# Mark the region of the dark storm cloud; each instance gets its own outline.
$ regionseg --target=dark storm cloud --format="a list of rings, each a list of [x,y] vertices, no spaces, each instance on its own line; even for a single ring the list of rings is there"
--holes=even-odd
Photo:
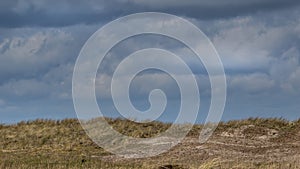
[[[83,23],[90,23],[94,22],[94,19],[99,18],[99,11],[91,9],[92,7],[86,4],[82,4],[83,1],[74,2],[76,1],[67,1],[58,3],[54,3],[51,1],[40,1],[42,2],[34,1],[12,1],[9,3],[1,1],[1,3],[5,3],[0,5],[0,21],[1,19],[0,25],[3,27],[11,27],[34,26],[51,26],[55,27],[64,26]]]
[[[215,19],[232,17],[246,15],[252,13],[261,12],[265,12],[284,9],[291,7],[299,6],[300,2],[299,1],[291,0],[283,1],[285,0],[255,0],[249,1],[233,0],[225,1],[221,0],[203,1],[204,0],[198,1],[183,1],[173,2],[170,0],[162,2],[157,0],[153,1],[149,1],[143,6],[148,8],[148,9],[156,9],[167,12],[175,14],[183,15],[189,17],[201,19]],[[147,6],[149,4],[150,8]]]
[[[201,0],[179,1],[168,0],[162,1],[155,0],[151,1],[141,0],[126,0],[102,1],[91,0],[87,1],[75,0],[71,1],[67,0],[60,1],[57,3],[49,0],[45,1],[23,0],[14,0],[10,1],[0,1],[0,27],[20,27],[29,26],[58,27],[79,24],[91,24],[112,19],[123,15],[137,12],[154,11],[165,12],[188,17],[202,19],[206,19],[225,18],[244,15],[251,13],[278,10],[292,7],[299,6],[300,1],[292,0],[260,0],[244,1],[234,0],[224,1],[220,0],[208,1]]]

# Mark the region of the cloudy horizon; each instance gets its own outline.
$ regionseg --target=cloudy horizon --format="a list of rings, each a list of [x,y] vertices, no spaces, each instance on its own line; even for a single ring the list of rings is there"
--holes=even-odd
[[[18,0],[0,2],[0,112],[1,118],[0,123],[12,123],[24,120],[39,118],[47,118],[56,119],[77,117],[72,102],[72,76],[75,62],[82,47],[91,35],[100,28],[111,21],[120,17],[138,12],[163,12],[182,17],[190,21],[205,33],[217,50],[223,63],[227,80],[227,100],[223,120],[238,119],[252,117],[281,117],[291,120],[300,118],[300,22],[300,2],[291,0],[266,0],[244,1],[232,0],[224,2],[220,0],[212,1],[199,1],[195,0],[178,2],[172,1],[137,1],[133,0],[99,1],[94,0],[84,1],[70,1],[66,0],[55,3],[51,1]],[[111,78],[113,70],[122,59],[134,51],[145,48],[152,47],[163,48],[178,53],[192,67],[197,79],[201,96],[201,108],[198,122],[202,121],[209,105],[210,93],[210,86],[206,72],[201,63],[193,59],[193,54],[183,45],[171,39],[147,35],[148,36],[130,38],[118,45],[109,53],[104,61],[102,69],[99,69],[96,81],[96,88],[99,104],[106,111],[106,115],[116,117],[116,113],[109,98],[109,87],[107,83]],[[171,100],[170,105],[161,120],[170,121],[175,117],[172,112],[178,110],[178,87],[170,77],[160,72],[154,71],[148,71],[136,78],[131,87],[133,104],[143,110],[149,108],[149,103],[144,103],[153,88],[162,88]]]

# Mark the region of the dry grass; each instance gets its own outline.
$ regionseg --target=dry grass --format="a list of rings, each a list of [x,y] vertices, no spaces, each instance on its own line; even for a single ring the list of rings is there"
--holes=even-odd
[[[201,144],[197,142],[197,138],[202,125],[195,125],[184,142],[165,153],[155,157],[143,159],[124,159],[116,157],[94,144],[86,134],[76,119],[67,119],[59,121],[38,119],[33,121],[25,121],[12,125],[0,125],[0,168],[121,168],[187,168],[198,169],[217,168],[297,168],[300,166],[300,120],[291,122],[281,119],[266,119],[253,118],[244,120],[224,122],[220,123],[212,138],[206,144]],[[137,123],[127,120],[107,118],[108,123],[112,125],[115,129],[124,134],[129,136],[145,138],[153,136],[168,129],[171,124],[156,122],[144,124]]]

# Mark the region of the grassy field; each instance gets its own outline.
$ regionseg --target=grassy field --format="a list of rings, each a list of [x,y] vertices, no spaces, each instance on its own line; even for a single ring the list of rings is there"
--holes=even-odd
[[[0,125],[0,168],[121,168],[156,168],[160,169],[169,168],[189,168],[193,169],[200,168],[292,168],[300,168],[300,120],[291,122],[280,119],[262,119],[255,118],[243,120],[224,122],[219,124],[218,128],[210,139],[205,144],[200,144],[197,139],[202,126],[200,125],[195,125],[184,141],[167,152],[155,157],[140,159],[131,159],[121,158],[107,152],[91,141],[76,119],[67,119],[59,121],[47,120],[37,120],[25,122],[21,122],[13,125]],[[135,123],[131,121],[119,119],[106,119],[118,131],[128,136],[144,138],[151,137],[166,130],[171,125],[166,123],[154,122],[143,124]]]

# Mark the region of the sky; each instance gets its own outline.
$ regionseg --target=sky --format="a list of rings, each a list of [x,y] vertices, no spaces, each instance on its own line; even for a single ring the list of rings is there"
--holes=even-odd
[[[200,0],[175,1],[171,0],[160,1],[156,0],[113,0],[109,1],[99,0],[75,1],[63,0],[56,3],[49,0],[11,0],[0,2],[0,123],[14,123],[19,121],[38,118],[57,119],[76,117],[72,100],[72,76],[75,63],[81,49],[90,36],[101,27],[117,18],[139,12],[163,12],[182,17],[195,25],[204,32],[214,45],[219,54],[225,70],[227,82],[227,99],[222,121],[252,117],[280,117],[291,120],[300,118],[300,9],[300,1],[294,0],[254,0],[250,1],[232,0],[225,1],[221,0],[204,1]],[[202,122],[210,104],[210,86],[207,73],[199,60],[195,60],[195,55],[182,44],[170,38],[152,35],[145,35],[127,39],[113,48],[106,56],[98,72],[96,80],[96,92],[99,106],[106,116],[118,117],[119,115],[112,103],[110,92],[110,83],[112,75],[117,65],[129,54],[140,49],[152,47],[163,48],[177,53],[187,62],[196,76],[201,96],[201,105],[197,121]],[[168,105],[160,120],[171,121],[176,117],[176,112],[179,108],[180,98],[178,87],[173,79],[163,72],[156,70],[148,70],[138,75],[132,82],[130,89],[130,97],[134,106],[141,111],[149,108],[148,96],[150,91],[156,88],[162,89],[168,97]]]

